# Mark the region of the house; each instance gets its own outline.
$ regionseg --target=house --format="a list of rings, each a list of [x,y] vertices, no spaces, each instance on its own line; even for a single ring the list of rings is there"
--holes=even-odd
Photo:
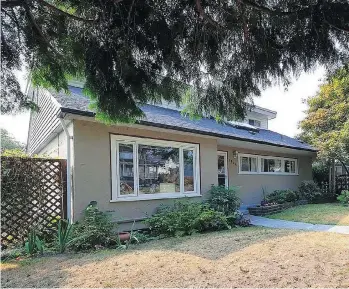
[[[259,107],[253,107],[247,114],[247,119],[240,123],[235,122],[217,123],[213,118],[203,118],[199,120],[192,120],[182,115],[180,111],[168,105],[143,105],[142,109],[146,117],[133,124],[113,125],[109,126],[95,120],[93,111],[89,110],[89,99],[83,96],[81,87],[77,83],[70,87],[71,94],[55,93],[42,89],[32,89],[31,93],[34,101],[40,106],[40,112],[31,112],[27,149],[30,154],[46,154],[54,157],[67,158],[68,168],[68,210],[70,218],[77,220],[83,210],[92,200],[97,201],[101,210],[110,212],[115,220],[127,223],[142,219],[153,212],[158,205],[172,203],[174,199],[186,197],[198,201],[205,199],[211,185],[240,186],[239,195],[242,201],[242,207],[259,204],[262,199],[262,187],[270,192],[276,189],[297,188],[301,181],[312,179],[311,163],[317,153],[313,147],[296,139],[268,130],[268,121],[276,117],[276,112]]]

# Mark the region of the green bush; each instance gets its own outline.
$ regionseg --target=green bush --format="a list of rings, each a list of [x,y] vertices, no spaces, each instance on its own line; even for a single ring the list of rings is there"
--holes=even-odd
[[[294,202],[298,200],[298,195],[295,191],[288,189],[284,190],[276,190],[270,194],[266,196],[266,198],[267,202],[272,203],[277,203],[282,204],[288,202]]]
[[[314,203],[319,201],[323,198],[323,194],[321,190],[317,184],[313,181],[309,180],[311,181],[302,181],[298,189],[298,191],[300,199],[304,199],[311,203]]]
[[[201,232],[211,230],[219,230],[225,228],[229,228],[226,218],[222,213],[213,210],[204,204],[198,203],[184,202],[176,201],[173,206],[161,206],[153,216],[145,220],[145,222],[149,227],[152,233],[156,235],[172,236],[179,235],[189,235],[195,232]]]
[[[84,211],[84,215],[82,220],[78,222],[73,225],[72,235],[72,239],[69,243],[69,247],[76,251],[95,249],[98,246],[102,246],[106,247],[116,242],[116,238],[113,232],[116,224],[111,221],[108,215],[100,211],[97,206],[97,202],[91,202]]]
[[[208,203],[211,208],[216,211],[221,212],[226,216],[230,215],[234,213],[239,209],[241,201],[240,200],[237,196],[236,194],[239,188],[240,187],[233,187],[227,188],[223,186],[213,186],[212,184],[211,188],[208,193],[210,194],[210,198],[208,199]]]
[[[58,248],[59,253],[64,253],[69,243],[70,238],[72,229],[72,225],[66,220],[60,219],[58,222],[57,238],[57,242]]]
[[[338,195],[337,200],[341,202],[342,204],[347,206],[348,204],[349,206],[349,190],[343,190],[339,196]]]
[[[313,180],[319,185],[321,185],[322,182],[328,182],[329,178],[329,171],[330,173],[329,165],[325,164],[327,163],[318,162],[314,162],[312,166],[312,170]]]

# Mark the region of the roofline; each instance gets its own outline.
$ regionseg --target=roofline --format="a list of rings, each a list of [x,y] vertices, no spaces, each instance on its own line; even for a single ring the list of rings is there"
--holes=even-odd
[[[171,126],[172,125],[157,124],[149,122],[142,120],[135,122],[138,124],[155,127],[159,128],[170,129],[178,131],[193,133],[203,135],[216,137],[235,140],[261,144],[274,146],[305,151],[316,153],[319,150],[313,149],[302,148],[290,146],[278,144],[275,144],[263,141],[256,140],[252,140],[244,138],[233,136],[229,136],[222,134],[202,131],[193,129],[189,129],[181,127]],[[80,110],[61,107],[61,113],[68,113],[88,117],[94,117],[96,113],[89,111],[84,111]]]

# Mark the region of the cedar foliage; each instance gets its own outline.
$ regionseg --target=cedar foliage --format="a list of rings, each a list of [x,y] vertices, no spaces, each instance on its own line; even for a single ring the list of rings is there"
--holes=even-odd
[[[348,57],[349,33],[349,3],[345,0],[199,0],[104,0],[100,1],[90,0],[47,1],[43,0],[3,0],[1,11],[1,35],[3,82],[1,112],[9,112],[32,104],[28,98],[20,92],[18,81],[14,78],[14,70],[20,68],[23,60],[28,63],[34,84],[66,91],[69,77],[82,77],[86,80],[85,93],[91,97],[98,117],[106,121],[131,121],[143,115],[138,105],[148,102],[173,101],[180,104],[185,94],[187,111],[195,115],[210,115],[232,119],[243,117],[246,109],[246,100],[260,93],[260,89],[271,84],[273,80],[288,84],[290,76],[310,69],[317,63],[329,66],[345,61]]]

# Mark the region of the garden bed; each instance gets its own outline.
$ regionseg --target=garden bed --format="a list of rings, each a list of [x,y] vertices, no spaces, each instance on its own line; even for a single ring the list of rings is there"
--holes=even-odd
[[[274,214],[282,212],[282,211],[298,205],[303,205],[307,204],[307,202],[303,200],[299,200],[301,201],[292,202],[288,202],[281,204],[268,205],[251,207],[248,208],[249,214],[257,216],[262,216]]]

